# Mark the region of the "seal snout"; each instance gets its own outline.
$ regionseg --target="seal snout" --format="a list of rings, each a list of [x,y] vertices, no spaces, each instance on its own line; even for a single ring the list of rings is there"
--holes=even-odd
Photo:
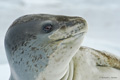
[[[66,32],[67,32],[71,35],[74,35],[82,33],[86,33],[88,28],[87,29],[87,24],[86,20],[81,17],[69,17],[67,22],[64,22],[65,24],[61,26],[61,28],[60,29]],[[70,32],[68,32],[68,31],[69,31]],[[71,33],[72,34],[70,34],[70,33]]]
[[[64,16],[66,17],[63,16],[61,17],[57,17],[56,20],[58,20],[59,25],[59,29],[56,31],[50,36],[49,37],[50,39],[54,39],[54,41],[59,41],[67,39],[73,37],[80,36],[84,36],[84,33],[88,32],[87,31],[87,24],[85,20],[83,18],[79,17],[68,17]]]
[[[69,28],[72,28],[73,30],[72,30],[72,33],[75,30],[75,32],[80,31],[80,32],[87,32],[87,29],[89,29],[87,28],[87,23],[85,19],[83,19],[82,17],[67,17],[67,20],[65,16],[64,18],[60,18],[60,19],[64,19],[64,24],[61,26],[61,28],[60,28],[61,30],[65,30]],[[65,19],[64,18],[65,18]],[[59,20],[60,21],[60,20]]]

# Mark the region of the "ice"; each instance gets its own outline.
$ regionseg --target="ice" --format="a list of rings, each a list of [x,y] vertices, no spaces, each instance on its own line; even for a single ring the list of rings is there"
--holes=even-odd
[[[0,63],[0,80],[9,80],[10,72],[9,66],[10,65],[6,64],[1,65]]]
[[[104,50],[112,53],[118,56],[120,56],[120,33],[120,0],[0,0],[0,80],[8,80],[10,73],[8,65],[7,60],[5,53],[4,46],[4,40],[5,34],[8,28],[15,19],[23,15],[28,14],[42,13],[55,14],[65,15],[72,16],[80,16],[86,19],[87,20],[89,29],[84,41],[82,45],[87,46],[100,50]]]

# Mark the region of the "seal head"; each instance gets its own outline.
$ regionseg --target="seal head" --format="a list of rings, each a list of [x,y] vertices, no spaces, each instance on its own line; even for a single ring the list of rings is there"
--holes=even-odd
[[[57,15],[39,14],[32,14],[30,15],[26,15],[19,18],[13,22],[13,23],[8,30],[5,37],[5,48],[7,56],[11,71],[11,75],[10,80],[60,80],[66,73],[69,67],[69,64],[72,58],[75,54],[79,48],[84,36],[84,35],[87,31],[87,24],[85,20],[83,18],[79,17],[73,17]]]

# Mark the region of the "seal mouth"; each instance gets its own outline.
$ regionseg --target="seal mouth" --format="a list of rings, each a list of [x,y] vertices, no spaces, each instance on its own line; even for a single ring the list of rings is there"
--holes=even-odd
[[[76,37],[77,35],[77,37],[82,36],[86,33],[84,32],[82,32],[74,35],[70,35],[65,38],[58,39],[53,42],[57,42],[62,41],[68,39],[72,37]]]

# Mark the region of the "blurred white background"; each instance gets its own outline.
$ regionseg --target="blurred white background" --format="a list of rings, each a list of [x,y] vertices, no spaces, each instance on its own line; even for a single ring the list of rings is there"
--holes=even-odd
[[[82,45],[83,45],[95,48],[96,49],[108,51],[120,56],[120,15],[120,0],[0,0],[0,80],[8,80],[10,73],[8,64],[4,49],[4,37],[6,32],[8,28],[15,19],[23,15],[30,14],[44,13],[49,14],[63,15],[74,16],[80,16],[86,19],[87,20],[89,29],[84,41]]]

